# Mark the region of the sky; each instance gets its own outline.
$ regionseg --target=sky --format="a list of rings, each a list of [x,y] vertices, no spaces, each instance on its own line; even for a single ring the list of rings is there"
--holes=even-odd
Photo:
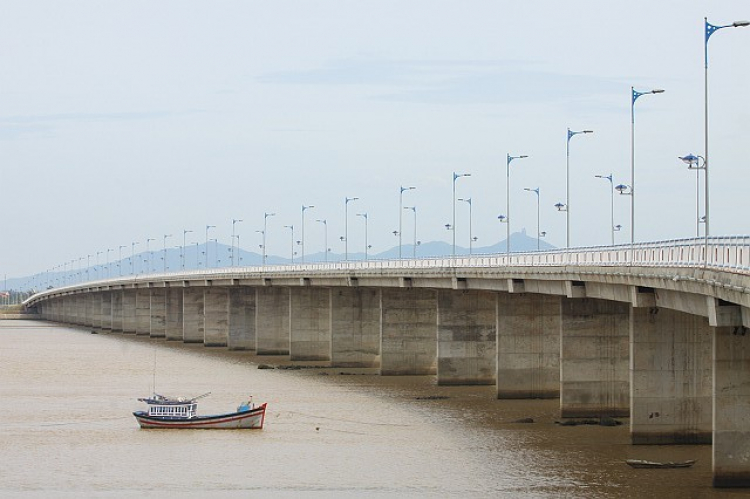
[[[323,218],[328,221],[328,245],[336,254],[344,251],[345,198],[359,198],[349,203],[349,251],[363,251],[366,212],[371,255],[397,245],[400,186],[414,186],[402,196],[404,206],[416,206],[418,239],[451,242],[453,172],[472,174],[456,181],[456,198],[472,198],[472,232],[481,247],[504,240],[506,227],[496,217],[506,213],[506,154],[530,156],[510,163],[510,230],[537,232],[537,198],[523,188],[539,188],[540,226],[549,244],[566,246],[566,217],[553,204],[566,201],[566,129],[594,131],[570,140],[570,246],[609,244],[611,186],[594,175],[613,175],[615,184],[630,184],[630,86],[640,91],[662,88],[665,93],[640,97],[635,105],[635,240],[653,241],[696,236],[696,175],[677,158],[689,153],[704,155],[704,66],[703,17],[718,25],[750,19],[750,5],[746,0],[657,2],[433,0],[161,1],[5,1],[0,18],[0,257],[0,274],[16,277],[37,273],[109,249],[126,254],[136,241],[141,251],[150,237],[152,248],[181,245],[185,229],[188,244],[205,240],[205,225],[215,225],[209,236],[230,245],[233,218],[243,249],[258,251],[267,212],[267,254],[289,255],[291,224],[300,240],[302,205],[315,205],[305,215],[306,253],[324,250]],[[750,27],[720,30],[711,37],[709,48],[711,235],[750,234],[750,217],[745,216],[750,148]],[[616,243],[630,241],[630,196],[614,196]],[[456,202],[456,243],[468,247],[469,203]],[[413,232],[413,211],[403,212],[404,243]]]

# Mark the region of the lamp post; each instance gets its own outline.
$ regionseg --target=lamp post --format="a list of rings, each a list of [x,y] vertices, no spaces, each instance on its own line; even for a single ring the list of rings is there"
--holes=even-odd
[[[163,271],[166,272],[167,270],[167,255],[166,240],[170,237],[172,237],[172,234],[165,234],[163,237]]]
[[[525,191],[532,192],[536,194],[537,200],[537,251],[541,250],[540,249],[540,240],[541,236],[540,225],[540,190],[537,186],[537,188],[524,188]]]
[[[264,213],[264,226],[262,236],[263,234],[263,244],[262,265],[265,266],[266,264],[266,259],[267,255],[266,248],[267,226],[267,222],[268,218],[277,215],[274,213]]]
[[[153,270],[152,259],[149,243],[155,240],[154,238],[147,238],[146,243],[147,253],[146,251],[147,263],[147,269],[149,273]]]
[[[234,248],[235,232],[235,224],[243,222],[243,220],[241,219],[232,219],[232,227],[231,250],[230,257],[231,262],[231,266],[235,266],[235,252]]]
[[[345,196],[345,233],[344,237],[345,249],[345,261],[348,261],[348,206],[349,202],[355,201],[359,199],[358,197],[349,198]]]
[[[708,237],[710,233],[709,224],[709,172],[708,168],[709,164],[709,125],[708,84],[708,44],[710,36],[717,31],[724,28],[735,27],[747,27],[750,23],[749,21],[736,21],[731,24],[718,26],[708,23],[707,18],[704,18],[704,31],[705,35],[704,42],[704,145],[705,193],[705,228],[706,246]]]
[[[706,163],[704,158],[701,156],[696,156],[691,154],[678,158],[688,165],[688,169],[692,169],[696,170],[696,238],[700,237],[700,226],[701,220],[699,206],[700,189],[699,184],[699,178],[700,170],[705,170]],[[707,209],[707,191],[704,195]]]
[[[181,250],[181,269],[183,270],[185,269],[186,257],[186,235],[187,233],[191,233],[194,231],[190,230],[183,230],[183,242]]]
[[[456,182],[458,178],[466,177],[470,177],[472,175],[469,173],[463,173],[459,174],[453,171],[452,194],[452,223],[449,228],[452,232],[452,258],[455,259],[456,253],[456,234],[455,230],[456,224]]]
[[[614,219],[614,191],[613,176],[610,172],[610,174],[606,176],[600,175],[595,175],[596,178],[604,179],[609,181],[610,185],[610,195],[611,199],[610,206],[610,219],[611,245],[614,246],[614,234],[615,230]]]
[[[580,134],[594,133],[592,130],[572,131],[568,127],[567,132],[566,157],[566,201],[564,208],[557,206],[562,203],[559,203],[555,206],[558,207],[558,211],[566,211],[566,248],[570,248],[570,169],[570,141],[573,136]]]
[[[369,260],[368,259],[368,248],[369,250],[368,243],[368,214],[366,213],[358,213],[355,215],[361,217],[364,219],[365,229],[365,261]]]
[[[305,211],[315,207],[314,205],[302,205],[301,212],[302,215],[301,220],[301,263],[305,263]],[[293,255],[292,260],[293,262]]]
[[[107,278],[111,277],[110,266],[109,254],[111,251],[115,251],[112,249],[107,249],[106,252],[106,262],[107,274]],[[72,264],[71,266],[71,271],[72,269]]]
[[[635,164],[634,154],[635,149],[634,142],[634,108],[636,100],[643,95],[664,93],[664,89],[655,89],[644,92],[639,92],[634,90],[634,87],[631,87],[631,180],[629,194],[631,197],[631,245],[634,245],[635,225],[635,197],[634,193],[635,189],[635,182],[634,178]]]
[[[134,251],[135,246],[139,244],[138,242],[132,242],[131,245],[131,252],[132,250],[131,257],[131,275],[136,275],[136,273],[134,265],[135,260],[134,259],[135,254]],[[88,277],[88,264],[87,266],[87,279]]]
[[[125,246],[127,245],[120,245],[119,248],[118,264],[119,276],[122,276],[122,249],[127,247]]]
[[[205,232],[205,266],[206,269],[209,268],[209,229],[214,228],[216,227],[212,225],[206,225]]]
[[[412,210],[414,215],[413,232],[413,259],[416,259],[417,236],[417,213],[416,206],[408,206],[403,208],[406,210]]]
[[[294,244],[295,240],[294,239],[294,226],[292,225],[285,225],[282,227],[290,229],[291,235],[291,244],[290,249],[291,247],[290,253],[291,263],[294,264]]]
[[[404,191],[408,191],[417,189],[413,186],[407,187],[400,186],[399,201],[399,227],[398,231],[399,241],[399,259],[403,258],[402,257],[402,224],[403,202],[403,195]]]
[[[469,254],[472,255],[473,253],[473,244],[472,221],[472,198],[459,198],[458,201],[466,202],[468,204],[469,212]]]
[[[509,172],[509,166],[514,159],[520,159],[527,158],[527,155],[513,156],[507,153],[506,172],[506,215],[501,215],[497,218],[503,223],[506,223],[506,253],[510,254],[510,203]]]
[[[324,249],[325,257],[325,261],[328,262],[328,239],[327,220],[325,219],[316,219],[316,222],[321,223],[324,225],[324,242],[325,246]]]

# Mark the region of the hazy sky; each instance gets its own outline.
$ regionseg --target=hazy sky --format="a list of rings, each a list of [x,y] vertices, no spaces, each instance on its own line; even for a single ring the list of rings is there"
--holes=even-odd
[[[316,205],[306,216],[306,252],[323,250],[323,227],[315,219],[329,220],[329,246],[343,253],[344,197],[360,197],[350,205],[349,251],[361,251],[364,241],[363,212],[369,214],[369,240],[375,253],[397,244],[399,186],[417,187],[404,195],[404,205],[417,205],[419,240],[450,240],[452,171],[472,173],[457,183],[459,197],[472,197],[474,233],[482,247],[504,239],[506,229],[496,219],[505,209],[505,154],[531,156],[511,163],[511,228],[536,233],[536,197],[522,188],[540,187],[542,228],[551,244],[565,245],[565,216],[552,206],[565,198],[566,128],[595,130],[571,139],[571,239],[574,246],[605,244],[609,241],[609,185],[593,175],[614,173],[615,183],[630,183],[630,89],[666,88],[665,94],[644,96],[636,102],[636,240],[654,240],[695,236],[696,177],[676,156],[703,153],[703,16],[716,25],[750,18],[748,1],[443,1],[439,0],[173,1],[45,1],[2,2],[0,25],[0,273],[24,276],[100,251],[154,238],[159,249],[164,234],[174,234],[169,246],[180,245],[186,228],[189,242],[204,240],[206,223],[218,226],[211,235],[229,245],[232,218],[245,220],[237,226],[243,248],[257,251],[265,212],[277,213],[268,220],[268,253],[288,255],[290,223],[300,230],[302,203]],[[711,169],[711,230],[713,235],[750,233],[746,184],[750,176],[750,27],[718,31],[710,41]],[[629,197],[615,197],[615,222],[625,227],[616,240],[629,241]],[[468,245],[468,205],[458,203],[458,244]],[[411,235],[411,212],[405,212],[403,233]]]

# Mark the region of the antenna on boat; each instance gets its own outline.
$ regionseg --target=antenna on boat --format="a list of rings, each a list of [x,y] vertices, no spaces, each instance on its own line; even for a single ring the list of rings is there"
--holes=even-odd
[[[210,395],[211,393],[212,392],[209,392],[205,393],[196,397],[192,398],[191,401],[192,402],[196,401],[202,398],[204,398]]]
[[[155,390],[156,390],[155,386],[156,382],[156,349],[154,349],[154,355],[153,374],[153,388],[152,393],[156,394]]]

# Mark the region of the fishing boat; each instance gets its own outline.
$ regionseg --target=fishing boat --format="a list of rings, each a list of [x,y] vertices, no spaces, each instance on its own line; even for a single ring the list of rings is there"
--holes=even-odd
[[[644,460],[634,459],[628,459],[625,463],[634,468],[685,468],[690,467],[695,464],[696,460],[690,460],[674,462],[657,462]]]
[[[252,397],[240,404],[235,412],[212,415],[197,415],[197,400],[209,396],[210,392],[193,398],[177,397],[170,397],[154,393],[152,397],[137,399],[147,404],[149,410],[132,412],[141,428],[152,429],[160,428],[167,429],[262,429],[265,417],[266,403],[257,406],[252,402]]]

